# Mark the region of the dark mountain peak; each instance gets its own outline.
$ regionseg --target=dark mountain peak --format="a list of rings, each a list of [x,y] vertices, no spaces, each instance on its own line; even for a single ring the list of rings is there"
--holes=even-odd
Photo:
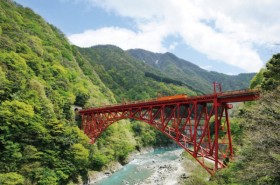
[[[165,56],[175,59],[179,59],[175,54],[168,52],[166,52],[160,55]]]
[[[163,53],[158,53],[150,51],[143,49],[138,48],[136,49],[131,49],[127,50],[127,52],[132,53],[145,53],[151,55],[159,55]]]
[[[100,49],[109,50],[120,51],[124,52],[120,47],[113,45],[108,44],[106,45],[96,45],[89,48],[84,48],[87,49]]]

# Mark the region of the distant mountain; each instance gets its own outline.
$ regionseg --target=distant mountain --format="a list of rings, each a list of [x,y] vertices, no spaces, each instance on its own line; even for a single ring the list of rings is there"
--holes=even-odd
[[[222,83],[223,90],[234,90],[248,88],[251,80],[256,73],[241,74],[237,75],[228,75],[216,72],[210,71],[205,70],[194,64],[188,61],[179,58],[171,53],[165,53],[163,54],[159,53],[155,53],[148,51],[140,49],[131,49],[126,52],[136,59],[140,60],[144,64],[148,65],[153,68],[159,70],[163,73],[168,77],[179,81],[192,87],[204,93],[208,93],[212,92],[212,82],[217,82]]]
[[[115,46],[109,45],[100,45],[89,48],[77,48],[82,55],[82,56],[88,60],[102,81],[115,95],[118,102],[125,100],[135,100],[151,98],[158,96],[158,94],[165,95],[169,95],[183,93],[190,95],[211,93],[213,91],[212,82],[216,81],[223,84],[223,90],[234,90],[248,88],[250,81],[254,75],[253,73],[249,74],[230,75],[214,72],[210,72],[200,68],[196,65],[175,56],[174,54],[168,53],[163,54],[155,53],[139,49],[125,51]]]
[[[159,95],[169,95],[181,93],[185,93],[191,95],[195,95],[196,93],[192,88],[186,85],[180,81],[170,78],[159,70],[145,64],[139,60],[134,58],[130,54],[123,50],[115,46],[107,45],[103,46],[97,46],[89,48],[78,48],[79,52],[89,61],[105,85],[111,89],[115,95],[117,100],[120,102],[124,100],[137,100],[157,97]]]

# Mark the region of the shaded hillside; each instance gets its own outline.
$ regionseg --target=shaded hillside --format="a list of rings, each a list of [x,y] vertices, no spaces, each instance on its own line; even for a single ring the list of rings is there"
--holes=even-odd
[[[144,64],[140,61],[135,59],[129,55],[121,49],[115,46],[108,46],[97,46],[89,48],[79,48],[80,53],[90,62],[102,80],[114,93],[119,102],[126,100],[136,100],[152,98],[156,97],[160,94],[161,95],[169,95],[185,93],[191,95],[197,94],[195,92],[182,83],[166,76],[165,74],[162,74],[159,70],[151,68],[150,66]]]
[[[112,161],[117,160],[122,161],[135,146],[135,141],[127,124],[117,124],[109,128],[106,133],[100,139],[97,145],[88,145],[88,139],[77,126],[74,117],[73,105],[84,106],[98,105],[115,102],[113,94],[103,83],[93,69],[87,70],[85,66],[91,66],[79,53],[75,48],[70,45],[64,35],[55,27],[47,23],[30,9],[22,7],[9,0],[0,0],[0,7],[0,135],[0,184],[42,184],[46,185],[76,183],[81,176],[86,182],[88,170],[100,168]]]
[[[163,54],[150,52],[145,50],[139,49],[133,49],[126,52],[135,58],[140,60],[144,63],[154,68],[159,70],[163,73],[170,78],[180,81],[191,86],[195,89],[198,89],[205,93],[209,93],[212,92],[212,82],[217,82],[222,83],[224,90],[234,90],[248,88],[251,80],[254,75],[253,73],[249,74],[230,75],[226,75],[221,73],[214,72],[210,72],[200,68],[196,65],[182,59],[181,59],[170,53],[165,53]]]

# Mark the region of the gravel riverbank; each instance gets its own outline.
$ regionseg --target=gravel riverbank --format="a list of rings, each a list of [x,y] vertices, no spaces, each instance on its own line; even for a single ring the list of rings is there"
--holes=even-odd
[[[124,166],[114,164],[106,170],[102,172],[95,172],[90,175],[90,184],[106,185],[110,184],[119,185],[175,185],[181,184],[183,180],[189,177],[191,169],[189,168],[186,169],[186,159],[183,159],[182,155],[183,151],[182,149],[168,149],[165,148],[161,149],[147,149],[141,152],[137,152],[133,154],[129,157],[129,164]],[[193,161],[187,160],[188,163],[193,163]],[[188,165],[192,166],[191,164]]]
[[[181,156],[183,150],[174,150],[176,151],[168,152],[168,154],[172,154],[177,156],[178,158],[174,160],[170,161],[153,162],[145,167],[148,168],[153,169],[154,173],[147,179],[143,182],[138,184],[141,185],[178,185],[182,176],[186,173],[184,169],[181,161],[183,160]]]

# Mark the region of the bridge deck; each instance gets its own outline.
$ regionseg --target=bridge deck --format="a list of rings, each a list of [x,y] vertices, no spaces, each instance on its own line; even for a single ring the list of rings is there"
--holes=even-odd
[[[210,103],[214,101],[214,99],[217,99],[218,103],[230,103],[248,101],[259,99],[260,95],[260,91],[258,90],[239,90],[237,91],[231,91],[220,93],[211,94],[198,96],[184,97],[180,97],[172,99],[167,99],[157,98],[144,100],[128,102],[117,104],[107,105],[100,107],[96,107],[81,110],[80,113],[96,112],[113,110],[120,109],[125,109],[141,107],[146,106],[152,106],[165,104],[165,105],[177,103],[185,103],[187,104],[192,102],[203,103]]]
[[[244,90],[215,93],[215,89],[213,94],[197,96],[187,97],[187,95],[178,95],[162,97],[140,101],[136,101],[112,105],[107,105],[102,107],[85,109],[80,111],[82,118],[82,128],[84,132],[91,140],[93,144],[99,136],[112,124],[122,119],[133,119],[142,121],[147,123],[167,136],[183,148],[191,155],[212,175],[219,169],[225,167],[224,160],[233,158],[233,151],[231,138],[230,125],[228,114],[228,109],[232,107],[227,103],[248,101],[257,100],[260,96],[260,91],[256,90]],[[204,159],[212,160],[214,165],[208,165]],[[210,121],[213,116],[214,120]],[[222,133],[224,135],[218,135]]]

